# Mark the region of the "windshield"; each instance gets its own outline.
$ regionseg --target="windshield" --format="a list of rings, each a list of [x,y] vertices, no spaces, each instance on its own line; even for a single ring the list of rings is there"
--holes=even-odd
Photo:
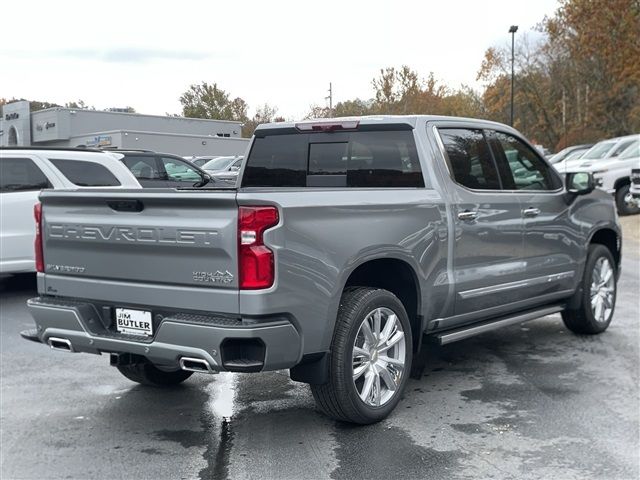
[[[595,145],[589,150],[584,154],[583,159],[600,159],[604,158],[614,145],[617,142],[607,141],[605,142],[601,142]]]
[[[633,143],[620,154],[618,158],[621,159],[625,159],[637,157],[640,157],[640,140],[638,140]]]
[[[584,148],[585,149],[580,149],[570,153],[565,159],[567,161],[579,159],[583,156],[588,149]]]
[[[567,147],[549,158],[549,162],[552,164],[557,163],[568,158],[574,151],[574,147]],[[581,149],[581,151],[587,150],[585,149]]]
[[[208,162],[204,164],[203,169],[208,170],[222,170],[227,168],[233,161],[236,157],[219,157]]]

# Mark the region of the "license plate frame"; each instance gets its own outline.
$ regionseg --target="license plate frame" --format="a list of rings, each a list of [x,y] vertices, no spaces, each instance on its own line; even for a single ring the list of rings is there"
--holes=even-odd
[[[123,334],[138,336],[144,338],[148,338],[152,337],[154,332],[153,327],[152,312],[143,310],[116,307],[115,310],[115,323],[117,332]]]

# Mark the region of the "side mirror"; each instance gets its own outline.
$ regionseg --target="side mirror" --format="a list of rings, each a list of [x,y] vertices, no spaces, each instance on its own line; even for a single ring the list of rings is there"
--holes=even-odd
[[[592,174],[588,172],[575,172],[571,173],[568,173],[566,177],[566,186],[567,192],[576,195],[584,195],[592,192],[595,188],[595,181]]]
[[[239,171],[240,169],[240,167],[238,166],[231,166],[230,169],[230,171]]]
[[[194,187],[200,188],[208,184],[212,181],[212,177],[208,174],[204,173],[200,175],[202,177],[201,181],[194,184]]]

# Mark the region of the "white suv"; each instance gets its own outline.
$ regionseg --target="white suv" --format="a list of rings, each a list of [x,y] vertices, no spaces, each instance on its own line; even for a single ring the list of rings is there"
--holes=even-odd
[[[117,188],[141,188],[133,174],[118,159],[117,154],[81,149],[43,149],[10,147],[0,149],[0,273],[35,272],[33,241],[35,236],[33,210],[41,190],[46,188],[61,189],[98,188],[102,187]]]

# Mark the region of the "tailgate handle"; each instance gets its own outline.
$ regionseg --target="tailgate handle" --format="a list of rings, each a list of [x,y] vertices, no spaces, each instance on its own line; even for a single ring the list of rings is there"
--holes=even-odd
[[[116,211],[123,212],[141,212],[144,208],[143,203],[138,200],[111,200],[107,202],[107,203],[110,208]]]

